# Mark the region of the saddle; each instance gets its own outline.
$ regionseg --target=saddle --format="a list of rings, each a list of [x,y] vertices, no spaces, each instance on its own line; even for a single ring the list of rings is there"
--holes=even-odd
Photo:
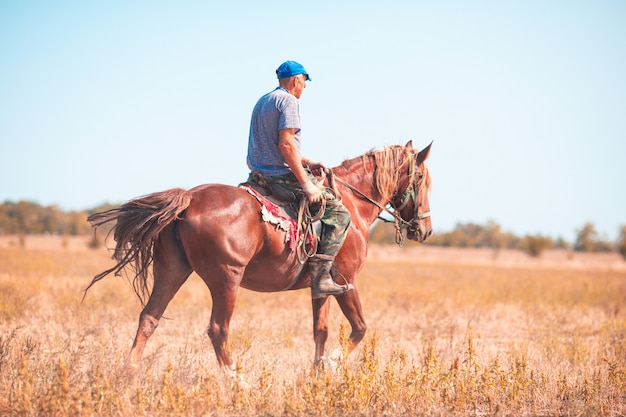
[[[285,210],[291,209],[291,217],[295,217],[297,210],[297,202],[304,196],[302,195],[297,196],[295,192],[283,185],[272,182],[257,172],[254,172],[251,179],[239,185],[242,186],[251,187],[261,195],[280,207],[287,209]]]
[[[239,184],[239,187],[245,189],[258,200],[261,205],[261,216],[263,220],[276,226],[286,232],[286,239],[289,243],[290,249],[297,251],[300,263],[304,263],[310,257],[315,255],[322,229],[321,221],[317,218],[310,216],[308,208],[309,204],[304,193],[297,193],[281,184],[272,183],[257,173],[253,173],[252,178],[245,182]]]

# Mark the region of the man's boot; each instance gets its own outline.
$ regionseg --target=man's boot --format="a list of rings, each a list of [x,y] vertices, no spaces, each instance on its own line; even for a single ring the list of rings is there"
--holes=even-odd
[[[309,259],[309,266],[311,277],[311,295],[312,299],[316,299],[332,295],[339,295],[355,288],[352,284],[340,285],[334,282],[330,274],[330,270],[334,261],[334,257],[329,255],[317,254]]]

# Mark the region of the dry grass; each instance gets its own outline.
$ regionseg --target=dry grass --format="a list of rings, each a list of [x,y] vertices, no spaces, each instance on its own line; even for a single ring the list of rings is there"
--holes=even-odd
[[[231,328],[231,348],[251,388],[244,391],[221,375],[205,330],[210,315],[210,296],[201,281],[193,275],[171,304],[147,348],[139,375],[135,380],[125,373],[124,362],[133,338],[140,306],[127,282],[112,277],[96,285],[81,304],[82,290],[94,275],[112,264],[104,250],[86,250],[87,239],[65,241],[27,237],[24,249],[9,239],[0,240],[0,415],[79,415],[154,416],[165,415],[212,416],[345,415],[372,416],[395,415],[445,416],[480,415],[625,415],[626,407],[626,268],[614,259],[589,258],[581,261],[570,256],[524,261],[516,253],[486,254],[417,248],[374,248],[358,283],[369,328],[366,339],[336,373],[316,375],[311,363],[313,352],[309,295],[306,291],[270,294],[241,291]],[[334,304],[329,342],[331,349],[345,342],[345,321]]]

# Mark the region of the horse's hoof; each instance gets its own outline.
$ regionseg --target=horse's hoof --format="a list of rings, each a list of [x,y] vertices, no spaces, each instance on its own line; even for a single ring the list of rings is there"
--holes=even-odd
[[[243,376],[244,375],[238,375],[233,379],[232,384],[232,388],[235,389],[235,388],[242,391],[249,391],[251,388],[251,386]]]
[[[334,349],[331,353],[329,357],[329,359],[337,363],[338,363],[342,362],[345,358],[344,356],[343,349],[339,347]]]
[[[130,383],[136,383],[138,380],[139,368],[140,368],[139,364],[131,362],[127,362],[123,367],[121,371],[121,377]]]
[[[229,380],[231,385],[231,388],[240,390],[247,391],[251,389],[250,385],[242,374],[234,367],[233,368],[225,366],[223,369],[226,376]]]
[[[343,351],[341,348],[336,348],[331,352],[329,356],[322,356],[315,364],[316,370],[323,370],[329,372],[336,375],[340,365],[345,359]]]

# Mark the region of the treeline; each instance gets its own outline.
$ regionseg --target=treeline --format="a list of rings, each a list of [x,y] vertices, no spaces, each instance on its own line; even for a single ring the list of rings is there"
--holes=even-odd
[[[438,232],[429,238],[426,244],[434,246],[475,248],[510,249],[522,250],[533,256],[540,256],[544,250],[558,248],[586,252],[619,252],[626,260],[626,225],[621,227],[618,240],[614,242],[603,240],[592,223],[585,224],[577,232],[575,243],[570,243],[560,238],[555,239],[542,235],[528,235],[520,237],[502,230],[501,226],[494,222],[489,222],[485,225],[470,223],[459,223],[452,231]],[[116,205],[106,204],[87,210],[65,212],[56,206],[43,206],[33,202],[21,201],[16,203],[6,202],[0,205],[0,235],[54,234],[71,236],[88,234],[92,228],[86,220],[89,214],[110,209]],[[378,244],[394,244],[396,237],[395,228],[391,224],[379,222],[370,231],[370,242]],[[405,241],[407,245],[412,243]]]
[[[111,205],[105,205],[97,207],[92,210],[74,211],[65,212],[55,206],[43,206],[33,202],[21,201],[16,203],[10,202],[6,202],[0,205],[0,235],[50,234],[59,235],[68,235],[72,236],[85,234],[90,232],[90,226],[86,219],[88,215],[94,212],[108,209],[114,207]]]
[[[585,223],[577,232],[575,242],[570,243],[561,238],[554,239],[551,237],[537,234],[533,235],[518,236],[502,230],[501,226],[494,222],[489,222],[485,225],[473,223],[459,223],[452,231],[438,232],[429,237],[426,245],[449,247],[506,249],[522,250],[533,256],[540,256],[543,251],[549,249],[562,249],[586,252],[619,252],[626,260],[626,225],[620,228],[617,242],[607,241],[601,237],[592,223]],[[396,240],[396,231],[393,225],[388,223],[378,222],[370,232],[370,242],[380,244],[394,244]]]

